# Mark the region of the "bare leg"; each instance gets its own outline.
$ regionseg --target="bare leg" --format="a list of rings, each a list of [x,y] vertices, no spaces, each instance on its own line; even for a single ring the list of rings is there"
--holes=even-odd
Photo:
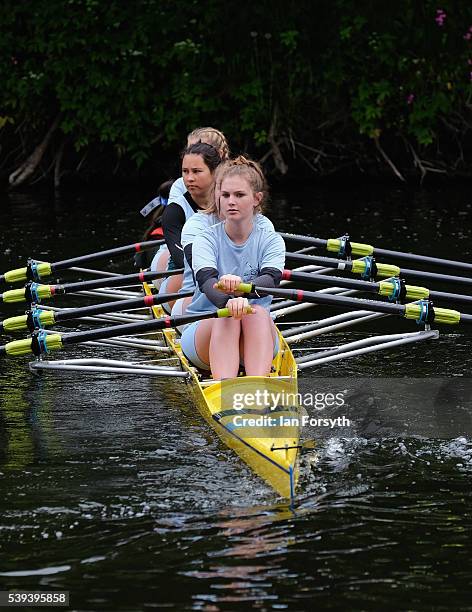
[[[173,276],[169,277],[166,288],[166,293],[177,293],[182,286],[183,278],[183,274]],[[176,300],[168,302],[170,308],[172,308]]]
[[[170,256],[170,252],[168,250],[164,250],[160,255],[157,262],[156,267],[156,271],[162,272],[163,271],[167,270],[167,267]]]
[[[240,321],[230,318],[203,321],[198,325],[195,337],[195,343],[197,354],[203,362],[211,364],[212,375],[214,379],[233,378],[238,374],[240,362],[240,355],[243,354],[246,374],[254,376],[267,376],[270,372],[272,361],[275,336],[275,327],[269,313],[256,305],[256,313],[244,316]]]
[[[256,305],[254,314],[243,316],[241,322],[244,341],[243,350],[245,369],[247,375],[256,376],[266,376],[270,373],[273,356],[274,343],[276,330],[268,311]]]
[[[232,378],[237,377],[240,365],[240,358],[239,343],[241,332],[241,321],[230,318],[224,319],[214,320],[209,351],[210,362],[212,369],[212,375],[214,379]]]
[[[195,336],[195,344],[197,353],[202,361],[211,364],[212,375],[214,379],[231,378],[238,376],[240,358],[239,345],[239,341],[241,330],[241,326],[240,321],[229,318],[203,321],[198,326]]]
[[[151,268],[154,271],[162,272],[167,270],[168,261],[170,256],[169,250],[163,250],[160,254],[157,260]],[[159,289],[164,279],[164,277],[152,281],[157,290]]]

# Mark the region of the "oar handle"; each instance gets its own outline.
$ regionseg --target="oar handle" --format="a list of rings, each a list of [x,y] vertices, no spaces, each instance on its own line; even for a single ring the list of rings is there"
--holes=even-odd
[[[217,309],[217,318],[224,318],[229,317],[231,316],[228,308]],[[247,315],[250,314],[254,314],[255,311],[254,311],[253,307],[249,306],[248,306],[244,308],[243,313]]]
[[[254,288],[254,285],[250,283],[241,283],[235,288],[235,292],[248,293],[252,293]],[[214,287],[220,290],[224,290],[224,284],[220,282],[216,282]]]

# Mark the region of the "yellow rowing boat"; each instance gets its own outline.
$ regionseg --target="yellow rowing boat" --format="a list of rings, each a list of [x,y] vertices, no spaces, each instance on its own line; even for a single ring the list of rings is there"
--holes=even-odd
[[[217,433],[226,445],[237,453],[245,463],[283,497],[292,499],[295,493],[299,472],[300,430],[299,411],[297,405],[297,366],[291,350],[278,330],[280,349],[273,361],[271,374],[267,377],[242,375],[235,379],[220,381],[205,379],[199,371],[189,363],[181,349],[177,332],[173,328],[162,331],[166,343],[178,360],[181,368],[189,374],[188,380],[195,403],[201,414]],[[165,315],[160,306],[152,306],[153,316],[159,318]],[[147,295],[152,292],[146,283],[144,289]]]

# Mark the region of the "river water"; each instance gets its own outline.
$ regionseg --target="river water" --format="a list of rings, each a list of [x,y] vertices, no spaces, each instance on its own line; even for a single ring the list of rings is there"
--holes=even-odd
[[[472,406],[470,388],[470,327],[441,328],[439,339],[309,369],[300,375],[300,390],[307,394],[321,389],[350,390],[349,427],[311,428],[305,436],[318,438],[317,449],[304,455],[296,504],[291,508],[254,475],[209,430],[190,401],[184,383],[102,374],[87,376],[76,373],[36,376],[29,371],[27,357],[0,361],[0,589],[67,590],[74,610],[138,610],[157,608],[185,610],[380,610],[472,610],[471,563]],[[306,193],[275,193],[268,214],[278,229],[331,238],[348,231],[353,239],[384,247],[472,262],[472,201],[467,187],[447,185],[426,190],[404,190],[397,187],[348,185],[317,188],[306,184]],[[149,194],[124,191],[53,196],[17,194],[2,197],[0,212],[0,272],[17,266],[29,256],[50,261],[136,241],[144,227],[138,211]],[[299,346],[312,349],[364,338],[371,332],[416,331],[416,323],[390,319],[354,327]],[[97,355],[96,347],[68,351],[67,356]],[[1,318],[22,312],[22,308],[3,304]],[[461,285],[437,285],[440,289],[466,294]],[[104,348],[99,355],[117,358],[116,349]],[[109,269],[131,271],[119,259]],[[306,310],[304,319],[320,316]]]

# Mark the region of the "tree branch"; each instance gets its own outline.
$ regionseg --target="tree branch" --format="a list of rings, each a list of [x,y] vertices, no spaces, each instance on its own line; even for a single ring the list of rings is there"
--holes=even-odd
[[[378,137],[374,137],[374,140],[376,147],[380,153],[384,160],[390,167],[394,173],[401,181],[406,182],[404,177],[403,176],[392,161],[388,156],[381,146]]]
[[[54,121],[47,132],[42,141],[34,150],[30,155],[9,177],[9,185],[14,188],[24,183],[33,175],[41,161],[50,142],[54,133],[58,127],[61,117],[60,113]]]

